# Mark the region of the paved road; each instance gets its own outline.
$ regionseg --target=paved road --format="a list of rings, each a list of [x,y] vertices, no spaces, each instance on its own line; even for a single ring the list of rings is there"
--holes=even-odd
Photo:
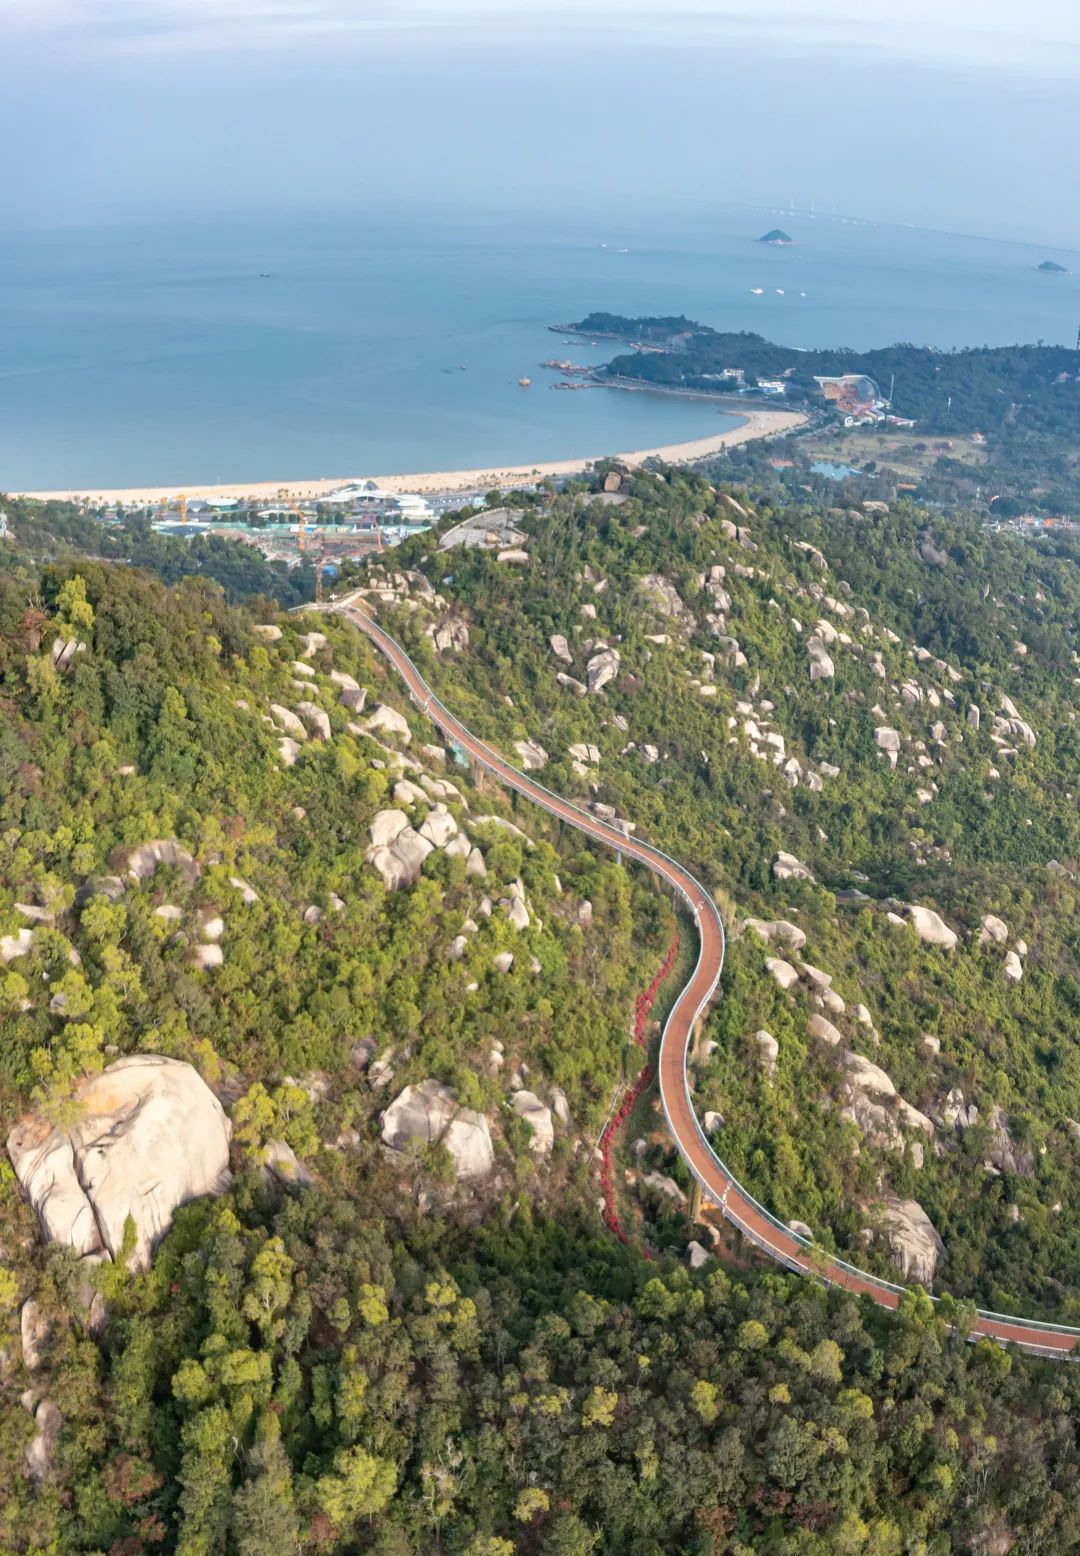
[[[704,1192],[743,1233],[778,1262],[874,1299],[879,1305],[895,1310],[904,1287],[886,1282],[816,1248],[812,1241],[793,1233],[734,1180],[712,1148],[697,1119],[690,1097],[688,1062],[695,1029],[716,990],[724,962],[725,936],[720,913],[710,895],[683,866],[652,845],[631,837],[547,789],[534,778],[512,767],[499,753],[472,734],[438,699],[403,649],[350,596],[328,607],[344,615],[366,634],[400,674],[415,705],[473,760],[504,784],[592,838],[645,865],[679,892],[693,917],[699,939],[699,957],[691,977],[675,1001],[662,1034],[659,1061],[659,1086],[666,1118],[677,1147]],[[1070,1353],[1080,1337],[1080,1329],[980,1311],[973,1333],[1059,1357]]]

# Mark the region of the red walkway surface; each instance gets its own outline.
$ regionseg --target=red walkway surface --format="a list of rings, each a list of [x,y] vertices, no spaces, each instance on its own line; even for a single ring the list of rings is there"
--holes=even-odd
[[[697,964],[671,1009],[661,1041],[659,1060],[660,1093],[671,1134],[690,1171],[729,1220],[771,1257],[795,1270],[817,1276],[894,1310],[904,1290],[819,1249],[812,1241],[792,1232],[731,1177],[704,1135],[691,1103],[687,1063],[695,1028],[717,988],[725,955],[725,937],[721,914],[709,894],[683,866],[658,849],[589,814],[510,765],[499,753],[476,737],[439,701],[405,651],[350,597],[326,607],[344,615],[364,633],[397,670],[415,703],[473,762],[568,825],[655,872],[680,894],[694,919],[700,946]],[[1068,1355],[1080,1337],[1080,1329],[979,1311],[973,1333],[1055,1356]]]
[[[634,1083],[623,1092],[618,1110],[610,1117],[602,1133],[599,1144],[601,1155],[601,1184],[604,1201],[604,1220],[611,1231],[625,1244],[629,1241],[618,1215],[612,1172],[612,1150],[617,1134],[629,1116],[638,1098],[652,1083],[655,1071],[649,1062],[641,1068]],[[647,1045],[647,1022],[653,1004],[661,986],[673,967],[679,948],[679,937],[676,931],[664,962],[648,988],[637,996],[635,1011],[634,1040],[643,1050]]]

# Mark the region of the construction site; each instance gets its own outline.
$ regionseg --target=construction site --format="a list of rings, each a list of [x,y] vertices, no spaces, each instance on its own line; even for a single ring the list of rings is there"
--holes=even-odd
[[[301,506],[282,488],[272,503],[236,498],[204,498],[182,493],[161,501],[148,513],[155,531],[181,538],[210,532],[253,545],[266,559],[297,566],[302,560],[319,563],[319,576],[345,561],[365,558],[397,544],[402,539],[431,527],[438,514],[424,497],[386,492],[371,481],[355,481]],[[116,509],[101,516],[106,523],[129,515]]]

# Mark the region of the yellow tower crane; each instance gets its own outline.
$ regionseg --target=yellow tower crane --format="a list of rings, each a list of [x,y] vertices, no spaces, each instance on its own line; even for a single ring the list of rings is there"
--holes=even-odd
[[[308,515],[289,497],[287,490],[283,488],[278,491],[279,499],[285,503],[298,519],[298,551],[303,555],[306,551]],[[316,603],[321,603],[323,594],[323,572],[324,550],[320,549],[316,562]]]

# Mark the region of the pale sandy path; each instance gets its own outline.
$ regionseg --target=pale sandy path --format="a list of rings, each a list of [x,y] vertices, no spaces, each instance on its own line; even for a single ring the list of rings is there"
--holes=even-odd
[[[574,475],[599,458],[614,457],[632,466],[652,457],[672,463],[694,462],[746,441],[787,433],[804,424],[807,417],[795,411],[770,408],[741,411],[742,423],[715,434],[686,442],[616,454],[509,467],[373,476],[378,485],[392,492],[439,493],[503,487],[547,476]],[[41,499],[81,500],[99,503],[156,503],[184,493],[189,497],[230,497],[272,500],[283,490],[292,498],[315,498],[333,490],[354,476],[295,481],[280,480],[217,485],[179,484],[171,486],[51,490],[10,494]]]

